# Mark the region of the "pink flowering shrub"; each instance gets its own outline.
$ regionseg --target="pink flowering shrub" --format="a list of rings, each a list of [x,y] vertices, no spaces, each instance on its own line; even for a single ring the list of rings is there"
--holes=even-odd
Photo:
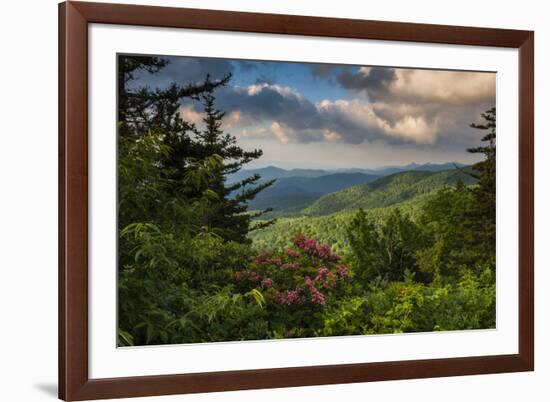
[[[237,287],[244,291],[256,289],[262,292],[268,306],[278,309],[299,309],[307,306],[321,308],[325,306],[331,295],[336,292],[349,277],[349,270],[341,261],[341,257],[332,251],[330,245],[319,243],[298,233],[293,239],[293,246],[279,253],[261,252],[246,270],[236,272],[234,277]]]

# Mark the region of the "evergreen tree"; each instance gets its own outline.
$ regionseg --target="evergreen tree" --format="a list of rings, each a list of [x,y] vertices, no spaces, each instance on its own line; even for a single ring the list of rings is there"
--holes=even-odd
[[[251,213],[247,213],[247,203],[265,188],[271,185],[273,181],[258,183],[261,176],[255,175],[236,183],[226,184],[226,176],[241,170],[242,166],[262,156],[262,150],[245,151],[237,145],[235,137],[222,131],[221,126],[225,113],[216,109],[214,91],[226,85],[231,78],[231,73],[219,80],[212,80],[208,74],[202,83],[184,84],[173,83],[167,87],[154,89],[135,83],[138,73],[158,74],[170,61],[158,57],[142,56],[119,56],[119,130],[120,142],[127,138],[130,142],[146,138],[149,133],[159,134],[162,140],[160,145],[165,151],[157,154],[158,160],[155,164],[159,173],[156,181],[162,182],[163,198],[176,200],[180,196],[192,201],[204,196],[205,186],[187,185],[188,171],[213,157],[220,157],[223,161],[222,167],[208,170],[210,176],[203,180],[212,197],[206,213],[194,224],[220,234],[224,239],[246,242],[249,230],[267,226],[274,220],[251,226],[252,220],[272,210],[268,209]],[[188,101],[202,101],[204,108],[204,129],[199,130],[195,124],[183,120],[178,112],[181,106]],[[144,212],[149,216],[126,216],[123,212],[119,220],[122,228],[136,220],[157,221],[161,210],[155,207]],[[172,202],[164,205],[163,210],[178,203]]]
[[[373,218],[368,216],[363,209],[360,209],[355,216],[347,229],[347,236],[353,256],[354,276],[364,284],[377,278],[389,280],[403,280],[406,271],[421,275],[417,270],[416,257],[416,251],[421,247],[422,241],[420,230],[408,215],[404,214],[398,209],[393,210],[384,221],[377,224]]]
[[[196,125],[183,120],[178,111],[186,100],[199,100],[201,95],[216,88],[227,84],[231,77],[230,73],[221,79],[213,81],[207,77],[203,82],[186,84],[172,83],[165,88],[157,88],[153,89],[147,86],[139,85],[135,82],[137,73],[144,71],[150,74],[157,74],[168,64],[169,60],[157,57],[147,56],[120,56],[118,81],[119,89],[119,106],[118,110],[119,132],[119,137],[132,136],[138,138],[150,132],[160,133],[163,137],[163,142],[170,151],[159,163],[172,174],[165,179],[174,180],[173,193],[176,194],[180,190],[178,185],[184,176],[190,158],[197,158],[196,151],[192,137],[197,133]]]
[[[200,197],[201,193],[188,194],[192,186],[185,186],[183,181],[193,161],[197,156],[193,138],[197,131],[195,125],[183,120],[178,111],[186,99],[198,100],[204,92],[226,84],[230,78],[230,74],[218,81],[207,79],[201,83],[181,84],[173,83],[165,88],[151,88],[138,82],[137,78],[139,73],[158,74],[170,61],[159,57],[124,55],[119,57],[118,84],[118,132],[120,149],[130,149],[132,143],[150,141],[154,136],[156,145],[162,152],[155,153],[157,159],[151,162],[155,169],[155,188],[162,189],[162,193],[150,198],[157,201],[171,198],[174,202],[154,208],[119,209],[119,224],[121,229],[134,222],[157,222],[170,214],[165,209],[176,204],[176,198],[187,196]],[[152,176],[142,172],[143,177],[136,175],[135,189],[139,190],[144,182],[150,188]],[[140,162],[136,159],[136,166]],[[121,200],[127,202],[131,200]]]
[[[428,246],[417,252],[417,260],[420,270],[435,280],[441,280],[445,282],[457,280],[461,274],[460,270],[466,267],[472,271],[479,271],[476,266],[488,266],[494,259],[494,255],[483,239],[484,226],[480,214],[480,210],[475,193],[459,181],[455,187],[443,188],[433,195],[424,205],[418,220],[426,238],[430,239]]]
[[[473,165],[471,169],[464,169],[463,172],[475,178],[478,184],[472,188],[466,187],[463,182],[458,182],[456,187],[441,190],[425,204],[421,215],[420,222],[431,242],[431,246],[418,252],[418,259],[421,270],[429,273],[435,278],[458,278],[464,268],[479,273],[488,267],[494,270],[495,264],[496,234],[496,108],[491,108],[481,115],[486,122],[482,124],[470,124],[472,128],[487,131],[481,139],[483,144],[477,147],[468,148],[466,152],[484,155],[483,160]]]
[[[165,88],[153,88],[136,84],[136,74],[144,71],[150,74],[158,74],[170,61],[159,57],[145,56],[133,56],[121,55],[119,59],[118,84],[118,120],[120,124],[119,135],[134,134],[142,134],[151,131],[160,132],[167,136],[170,141],[185,138],[189,131],[194,131],[194,125],[188,122],[183,121],[179,115],[178,110],[186,98],[197,100],[204,92],[226,84],[230,78],[230,73],[219,80],[213,81],[208,79],[201,83],[195,83],[183,84],[173,83]]]
[[[474,172],[469,173],[478,180],[478,185],[474,191],[476,196],[480,214],[479,218],[484,227],[483,234],[485,238],[483,240],[492,244],[493,249],[496,238],[496,136],[496,108],[493,107],[481,115],[486,122],[482,124],[470,124],[472,128],[486,131],[486,134],[480,139],[484,144],[480,146],[467,149],[469,153],[483,154],[485,159],[473,165]]]
[[[225,113],[215,108],[214,86],[201,95],[204,109],[204,115],[203,119],[204,129],[196,133],[197,145],[197,157],[202,159],[216,155],[222,158],[224,162],[223,166],[211,180],[209,187],[219,198],[219,202],[213,211],[206,225],[216,228],[226,240],[232,240],[246,243],[248,231],[271,225],[275,220],[272,220],[251,226],[252,220],[272,210],[271,208],[251,213],[247,212],[247,203],[255,198],[258,193],[273,184],[275,180],[266,181],[262,183],[258,183],[261,177],[257,173],[245,179],[231,184],[227,184],[227,176],[237,172],[246,164],[262,156],[262,150],[257,149],[250,151],[246,151],[239,146],[235,137],[221,129]],[[210,79],[207,75],[206,84],[210,83]]]

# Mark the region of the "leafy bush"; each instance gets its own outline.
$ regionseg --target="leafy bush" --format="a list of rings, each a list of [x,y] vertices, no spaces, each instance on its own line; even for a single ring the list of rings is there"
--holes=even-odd
[[[496,293],[493,273],[488,268],[479,279],[469,271],[464,272],[460,281],[454,284],[439,285],[414,282],[412,275],[402,282],[377,283],[362,295],[343,299],[332,309],[325,313],[323,330],[321,334],[326,336],[415,332],[423,332],[495,328],[495,299]]]
[[[341,261],[341,257],[333,252],[328,244],[319,243],[300,234],[296,234],[293,239],[293,246],[280,253],[261,252],[247,269],[235,272],[235,281],[240,292],[255,291],[260,293],[265,301],[273,331],[283,337],[308,336],[314,336],[322,324],[320,317],[322,310],[344,294],[346,283],[349,278],[349,270]]]

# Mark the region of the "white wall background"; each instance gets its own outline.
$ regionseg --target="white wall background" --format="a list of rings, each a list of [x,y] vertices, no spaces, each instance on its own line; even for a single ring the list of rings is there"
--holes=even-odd
[[[0,111],[0,307],[0,401],[47,401],[56,399],[57,363],[57,0],[28,0],[1,3]],[[547,175],[550,169],[549,142],[550,123],[545,113],[550,107],[550,94],[542,88],[550,88],[550,26],[545,2],[533,0],[517,2],[466,0],[452,2],[395,0],[390,2],[362,2],[355,0],[322,1],[316,0],[234,0],[230,2],[219,0],[136,0],[120,2],[248,11],[495,27],[535,30],[536,57],[536,373],[507,374],[406,381],[236,392],[140,399],[149,401],[216,402],[299,401],[418,401],[546,401],[550,400],[550,351],[548,339],[550,332],[550,292],[546,291],[550,280],[550,254],[548,225],[550,198]]]

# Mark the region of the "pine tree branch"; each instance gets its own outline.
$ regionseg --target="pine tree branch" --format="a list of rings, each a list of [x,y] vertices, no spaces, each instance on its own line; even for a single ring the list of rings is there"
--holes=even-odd
[[[249,201],[255,198],[256,195],[263,190],[268,187],[275,183],[276,179],[273,179],[266,182],[262,183],[255,187],[244,190],[235,197],[236,202],[244,202]]]
[[[238,189],[254,183],[258,181],[261,177],[259,174],[254,174],[254,175],[247,178],[239,181],[231,185],[227,186],[227,189],[229,193],[230,193]]]

